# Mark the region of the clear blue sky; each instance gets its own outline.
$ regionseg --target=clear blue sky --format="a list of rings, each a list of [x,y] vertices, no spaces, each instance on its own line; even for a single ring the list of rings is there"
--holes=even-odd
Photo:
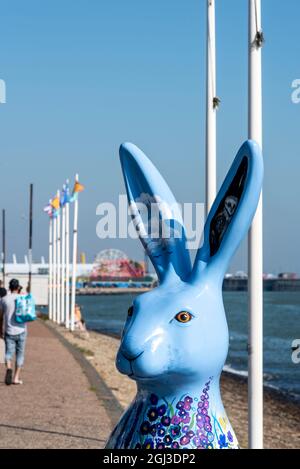
[[[79,250],[86,252],[90,261],[99,250],[112,246],[121,248],[137,259],[143,256],[138,241],[100,241],[96,236],[96,205],[102,201],[116,201],[119,193],[124,191],[118,157],[118,147],[123,140],[132,141],[141,147],[161,170],[180,202],[204,201],[205,19],[205,0],[43,0],[1,0],[0,77],[7,83],[7,104],[0,106],[0,169],[1,173],[0,206],[7,209],[8,249],[9,257],[15,251],[19,257],[27,250],[27,224],[28,186],[31,181],[35,184],[34,256],[47,255],[48,223],[42,209],[49,198],[62,184],[67,176],[72,178],[77,170],[86,189],[80,200]],[[264,29],[266,37],[264,53],[264,151],[266,172],[264,193],[265,271],[300,271],[299,240],[300,224],[299,201],[300,150],[299,135],[300,106],[291,103],[291,82],[300,76],[300,0],[262,0]],[[247,0],[218,0],[217,5],[218,93],[223,102],[218,116],[218,181],[222,180],[238,148],[247,135]],[[245,245],[233,261],[232,270],[245,267]]]

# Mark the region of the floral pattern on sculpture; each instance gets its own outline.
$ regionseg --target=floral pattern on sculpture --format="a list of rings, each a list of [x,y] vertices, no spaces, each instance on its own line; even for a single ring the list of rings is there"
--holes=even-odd
[[[148,400],[143,422],[140,427],[140,441],[136,443],[135,448],[154,449],[174,448],[172,449],[189,448],[199,449],[232,448],[236,446],[231,431],[224,428],[225,419],[218,419],[211,414],[209,395],[210,386],[212,378],[211,377],[202,390],[200,397],[192,397],[189,395],[183,395],[177,403],[164,401],[164,404],[159,404],[161,400],[156,394],[151,394]]]

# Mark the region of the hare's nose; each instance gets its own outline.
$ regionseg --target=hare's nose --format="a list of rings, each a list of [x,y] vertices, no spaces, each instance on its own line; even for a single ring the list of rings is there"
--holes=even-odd
[[[144,351],[139,345],[134,337],[128,337],[128,336],[123,339],[123,341],[121,345],[121,351],[124,356],[127,360],[132,361],[136,359],[144,353]]]

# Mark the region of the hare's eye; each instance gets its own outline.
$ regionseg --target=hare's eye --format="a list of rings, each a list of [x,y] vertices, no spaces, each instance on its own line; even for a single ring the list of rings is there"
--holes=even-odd
[[[128,317],[132,317],[134,308],[132,307],[134,306],[130,306],[128,310]]]
[[[176,320],[181,323],[185,323],[189,322],[192,318],[192,316],[189,312],[185,311],[180,311],[175,317]]]

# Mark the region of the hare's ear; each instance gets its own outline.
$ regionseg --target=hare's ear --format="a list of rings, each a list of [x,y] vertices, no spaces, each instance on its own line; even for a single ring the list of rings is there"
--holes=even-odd
[[[261,150],[258,144],[253,141],[246,141],[239,151],[229,171],[212,207],[207,219],[204,230],[204,241],[202,246],[198,251],[193,269],[192,278],[197,281],[201,276],[201,272],[205,269],[212,271],[215,276],[223,279],[231,259],[242,240],[246,234],[250,226],[258,204],[262,187],[263,175],[263,160]]]
[[[191,273],[190,257],[186,244],[186,240],[180,208],[168,186],[158,171],[141,150],[131,143],[126,143],[120,146],[120,159],[131,213],[135,226],[143,245],[153,264],[161,282],[173,273],[183,280]]]

